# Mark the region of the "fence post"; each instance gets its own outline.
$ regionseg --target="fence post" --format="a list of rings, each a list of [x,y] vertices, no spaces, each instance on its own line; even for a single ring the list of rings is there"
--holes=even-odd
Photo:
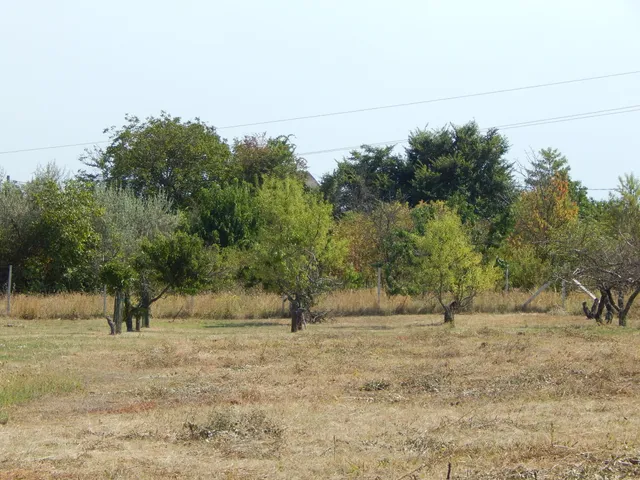
[[[103,287],[103,316],[106,316],[107,314],[107,288],[105,284]]]
[[[377,291],[378,309],[382,308],[381,307],[381,267],[377,267]]]
[[[509,267],[507,264],[505,271],[505,292],[508,293],[509,293]]]
[[[7,316],[10,316],[11,312],[11,304],[12,282],[12,265],[9,265],[8,270],[7,296],[7,305],[6,309],[7,313]]]

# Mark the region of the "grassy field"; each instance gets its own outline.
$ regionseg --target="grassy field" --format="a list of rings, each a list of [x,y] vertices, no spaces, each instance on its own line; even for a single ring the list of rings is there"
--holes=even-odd
[[[2,320],[0,327],[0,479],[74,478],[103,478],[340,479],[445,479],[450,465],[452,478],[543,479],[640,478],[640,331],[634,319],[628,329],[594,325],[579,317],[532,314],[495,315],[459,315],[454,328],[442,325],[440,315],[350,317],[311,327],[298,335],[289,334],[286,320],[155,320],[152,330],[110,338],[103,320]]]

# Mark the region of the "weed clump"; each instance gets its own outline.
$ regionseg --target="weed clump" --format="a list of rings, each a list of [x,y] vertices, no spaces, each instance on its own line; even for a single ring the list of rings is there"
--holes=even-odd
[[[373,380],[365,383],[361,388],[361,390],[366,391],[380,391],[387,390],[391,385],[390,383],[384,380]]]
[[[241,412],[234,410],[214,411],[202,422],[189,421],[185,422],[183,439],[194,441],[206,441],[222,452],[230,456],[259,458],[272,455],[280,448],[283,438],[284,429],[261,410],[254,410],[247,412]]]

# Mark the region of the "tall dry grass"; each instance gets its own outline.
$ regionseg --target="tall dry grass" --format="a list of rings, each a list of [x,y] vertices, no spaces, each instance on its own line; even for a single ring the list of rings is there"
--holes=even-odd
[[[191,296],[167,296],[153,305],[153,316],[160,318],[246,319],[259,318],[277,318],[286,315],[286,307],[279,296],[261,292],[228,292]],[[320,298],[318,310],[329,310],[333,316],[349,316],[439,313],[441,309],[437,301],[432,297],[423,298],[403,296],[388,297],[383,294],[379,305],[375,289],[337,291]],[[77,319],[103,316],[103,295],[81,294],[60,294],[51,296],[35,295],[15,295],[12,300],[11,317],[25,319]],[[485,292],[475,299],[470,311],[474,313],[510,313],[518,311],[532,293],[525,291],[513,291],[507,294],[500,292]],[[563,310],[560,292],[548,291],[538,296],[529,307],[529,311],[544,313],[566,313],[579,315],[582,311],[581,302],[589,300],[586,295],[574,292],[569,295]],[[109,296],[106,303],[107,312],[112,311],[113,299]]]

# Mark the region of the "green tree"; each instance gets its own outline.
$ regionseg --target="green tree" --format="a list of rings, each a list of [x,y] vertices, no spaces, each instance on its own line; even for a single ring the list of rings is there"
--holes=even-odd
[[[92,290],[97,286],[93,268],[95,251],[99,238],[93,226],[93,220],[99,213],[91,188],[81,182],[64,178],[64,174],[53,163],[38,170],[33,179],[23,186],[4,182],[0,194],[0,248],[3,260],[14,264],[14,283],[19,291],[50,293],[65,291],[81,291]]]
[[[193,213],[193,217],[190,223],[192,232],[198,234],[209,245],[216,244],[223,248],[229,247],[246,248],[254,241],[257,232],[258,222],[258,213],[256,192],[253,186],[245,182],[236,181],[223,185],[214,185],[201,191],[199,197],[200,201]]]
[[[217,249],[205,249],[202,240],[198,237],[179,231],[167,236],[163,235],[143,240],[141,247],[141,253],[136,259],[134,264],[145,280],[153,286],[153,296],[147,299],[141,298],[140,307],[146,310],[156,301],[168,292],[183,294],[193,294],[210,285],[214,272],[214,267],[217,255]]]
[[[321,189],[327,200],[334,205],[334,212],[338,217],[350,211],[360,211],[369,212],[373,210],[379,202],[390,202],[403,199],[409,192],[409,172],[406,165],[406,161],[402,156],[393,153],[394,146],[378,147],[363,145],[361,151],[353,150],[348,157],[339,162],[335,172],[323,176]]]
[[[29,201],[23,188],[12,182],[3,181],[0,185],[0,257],[3,268],[8,264],[14,265],[13,283],[23,290],[25,284],[24,269],[25,262],[29,255],[32,241],[31,226],[36,222],[36,213]]]
[[[345,253],[345,246],[331,235],[334,225],[331,205],[322,200],[317,194],[306,192],[302,183],[290,178],[284,179],[266,178],[258,194],[261,223],[253,251],[254,259],[254,273],[266,289],[286,296],[290,303],[292,315],[291,331],[296,333],[301,327],[301,311],[308,312],[315,304],[318,295],[336,286]]]
[[[306,162],[295,153],[296,147],[291,141],[290,136],[280,136],[273,138],[267,137],[265,133],[260,135],[250,135],[234,141],[232,151],[232,160],[234,167],[239,170],[235,177],[255,186],[260,186],[265,176],[281,178],[294,177],[303,180],[306,173]]]
[[[444,309],[444,322],[453,322],[457,310],[467,308],[475,296],[479,291],[494,287],[497,277],[497,272],[495,268],[483,265],[482,255],[475,250],[459,216],[442,202],[428,206],[414,218],[423,220],[424,224],[418,224],[415,232],[398,232],[404,252],[403,259],[391,268],[402,269],[405,280],[403,293],[432,293]]]
[[[137,312],[144,312],[144,327],[149,327],[149,318],[153,295],[153,284],[150,279],[148,270],[140,268],[138,261],[142,253],[143,242],[153,241],[157,236],[169,236],[177,229],[180,220],[179,216],[171,212],[171,202],[162,195],[145,198],[139,198],[130,190],[111,188],[100,185],[95,188],[95,196],[102,213],[95,221],[95,227],[100,236],[99,254],[97,260],[97,267],[101,272],[101,277],[115,297],[113,321],[115,333],[120,333],[122,321],[126,321],[128,331],[133,330],[132,315]],[[133,307],[132,296],[138,297],[138,307]]]
[[[445,201],[457,210],[465,223],[476,223],[480,220],[484,220],[489,228],[485,235],[486,247],[499,245],[508,233],[510,206],[515,198],[516,190],[512,172],[512,166],[505,158],[509,148],[508,140],[494,128],[482,133],[474,121],[461,126],[451,126],[436,130],[419,129],[411,133],[407,150],[407,161],[413,173],[411,183],[413,187],[410,202],[414,206],[421,202]]]
[[[113,127],[104,131],[110,133],[110,144],[104,149],[97,149],[86,154],[83,158],[84,164],[98,170],[98,175],[89,175],[92,179],[103,180],[109,186],[130,189],[145,198],[164,194],[171,201],[174,209],[192,209],[198,202],[197,194],[212,183],[222,183],[228,179],[231,153],[227,144],[223,142],[216,132],[215,128],[197,119],[193,121],[186,121],[163,112],[159,117],[150,117],[143,121],[134,116],[125,116],[126,124],[118,129]]]
[[[168,293],[194,293],[208,284],[213,272],[212,268],[213,264],[211,252],[205,249],[201,239],[183,232],[176,232],[169,235],[157,235],[150,239],[145,237],[141,242],[139,251],[134,257],[126,258],[118,256],[105,263],[101,269],[101,278],[115,297],[113,321],[108,317],[112,335],[121,333],[122,320],[126,321],[127,331],[133,331],[133,316],[136,320],[135,330],[139,331],[141,326],[149,327],[149,313],[151,305]],[[132,289],[138,291],[137,304],[133,300]]]
[[[559,179],[567,182],[567,186],[570,199],[578,206],[581,215],[588,215],[594,207],[594,201],[589,198],[587,194],[587,190],[580,181],[571,179],[570,172],[570,166],[567,158],[556,149],[548,148],[542,149],[538,152],[532,152],[527,156],[531,167],[526,170],[525,185],[528,190],[547,190]]]
[[[377,268],[382,268],[385,273],[391,271],[385,267],[395,262],[398,249],[396,231],[411,231],[413,224],[410,210],[407,203],[393,202],[389,203],[378,202],[371,212],[348,212],[338,220],[334,233],[337,239],[344,241],[347,247],[346,264],[350,267],[346,270],[349,286],[371,286],[375,284]],[[396,279],[385,276],[384,283],[392,282]]]
[[[567,160],[557,150],[545,149],[530,157],[532,167],[526,170],[525,187],[513,206],[513,216],[514,228],[508,240],[501,248],[499,254],[509,265],[511,282],[514,287],[531,288],[551,280],[555,266],[553,256],[552,239],[577,220],[579,215],[579,207],[572,195],[572,184],[576,189],[577,182],[572,182],[569,176],[569,166]]]

